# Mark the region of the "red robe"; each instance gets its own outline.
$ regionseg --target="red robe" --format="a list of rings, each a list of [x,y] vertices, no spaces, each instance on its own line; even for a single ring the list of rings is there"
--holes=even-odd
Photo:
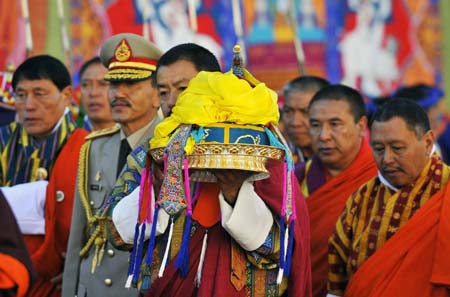
[[[367,296],[372,297],[439,297],[450,296],[450,183],[434,195],[415,213],[413,217],[359,268],[351,279],[344,296],[353,297]]]
[[[377,174],[377,168],[373,158],[372,151],[367,141],[363,140],[360,150],[355,159],[349,167],[326,183],[311,194],[306,200],[310,218],[312,280],[313,296],[319,297],[326,296],[327,292],[328,262],[328,240],[334,230],[338,218],[345,206],[347,200],[358,188]]]
[[[174,268],[174,260],[166,267],[162,278],[157,278],[145,296],[212,296],[216,297],[245,296],[245,289],[237,291],[230,280],[232,274],[231,265],[231,240],[229,235],[222,227],[219,223],[208,229],[208,241],[200,288],[196,288],[194,282],[202,246],[204,228],[200,227],[191,238],[189,255],[190,259],[187,277],[183,279],[180,275],[178,270]],[[299,184],[295,183],[297,217],[294,232],[294,246],[291,270],[289,278],[287,295],[298,297],[311,297],[311,283],[308,216],[305,201],[301,198]],[[272,211],[279,214],[281,210],[282,198],[283,172],[282,162],[273,165],[269,165],[271,178],[255,182],[254,188],[257,194],[262,198]]]
[[[76,129],[70,137],[59,154],[52,170],[47,188],[45,211],[45,235],[25,235],[24,238],[34,266],[38,276],[38,280],[33,287],[29,296],[43,297],[44,296],[61,296],[61,291],[49,280],[63,272],[64,259],[62,255],[66,250],[70,227],[74,194],[78,164],[79,151],[88,132],[81,129]],[[57,191],[62,191],[64,194],[64,198],[61,202],[57,202]]]

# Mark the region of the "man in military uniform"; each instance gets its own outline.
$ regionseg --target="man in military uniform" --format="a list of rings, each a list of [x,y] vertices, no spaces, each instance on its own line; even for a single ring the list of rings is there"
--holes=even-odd
[[[121,126],[95,132],[88,136],[80,154],[77,188],[63,280],[63,296],[136,296],[137,291],[124,289],[127,273],[129,253],[115,249],[106,239],[106,219],[103,209],[117,178],[125,165],[126,158],[133,149],[148,151],[148,141],[153,135],[154,126],[161,121],[156,114],[159,104],[159,98],[154,78],[156,65],[161,53],[157,47],[138,35],[130,34],[118,34],[107,40],[101,50],[101,61],[108,69],[104,79],[110,82],[109,97],[113,120]]]
[[[218,61],[214,54],[207,49],[194,43],[185,43],[173,47],[162,55],[157,64],[156,77],[157,87],[160,97],[161,110],[165,118],[170,115],[179,95],[186,89],[191,79],[197,75],[200,71],[221,71],[220,66]],[[146,151],[140,150],[136,150],[131,153],[127,160],[127,166],[125,171],[119,177],[110,198],[110,202],[113,206],[119,200],[129,194],[139,185],[141,177],[141,173],[146,161]],[[117,245],[121,244],[120,236],[112,231],[112,239]]]

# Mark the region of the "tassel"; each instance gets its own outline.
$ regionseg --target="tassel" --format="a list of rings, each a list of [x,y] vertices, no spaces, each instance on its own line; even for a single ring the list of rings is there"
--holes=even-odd
[[[187,273],[189,264],[189,250],[190,236],[192,213],[192,205],[191,201],[189,176],[188,167],[188,162],[186,157],[184,160],[184,176],[185,194],[187,203],[186,218],[183,234],[181,245],[175,262],[174,267],[180,269],[180,273],[183,278],[187,277]]]
[[[145,190],[145,184],[147,177],[149,173],[145,167],[144,167],[142,171],[141,179],[140,183],[139,202],[138,222],[137,223],[141,225],[141,230],[138,244],[136,246],[136,240],[133,242],[135,243],[134,247],[137,247],[137,249],[133,263],[134,264],[133,271],[133,275],[131,285],[136,288],[139,279],[140,269],[142,257],[143,248],[145,236],[146,223],[146,219],[141,217],[142,206],[144,198]],[[136,234],[139,234],[139,225],[138,228],[135,232],[135,239],[136,239]],[[145,215],[148,216],[148,214]]]
[[[139,208],[141,207],[144,193],[145,186],[145,182],[147,178],[147,169],[144,167],[142,170],[140,183],[139,196]],[[141,209],[138,210],[141,211]],[[139,218],[138,219],[139,221]]]
[[[160,268],[158,275],[158,277],[162,278],[166,265],[167,261],[171,243],[173,232],[173,225],[174,227],[173,217],[171,220],[170,228],[168,236],[168,239],[164,255]]]
[[[143,278],[141,287],[141,291],[145,292],[145,291],[149,290],[151,284],[150,281],[151,278],[150,275],[145,275]]]
[[[277,280],[277,284],[280,284],[283,273],[284,262],[285,256],[284,257],[285,245],[285,234],[284,229],[285,231],[284,216],[283,218],[281,215],[279,224],[280,226],[280,251],[279,266],[279,270]]]
[[[149,241],[147,252],[146,259],[145,261],[146,265],[151,265],[152,263],[153,252],[155,244],[156,232],[157,223],[158,217],[158,208],[156,204],[154,211],[153,218],[153,222],[150,236]]]
[[[287,198],[287,185],[288,181],[287,180],[287,168],[288,166],[285,161],[283,167],[283,196],[281,213],[281,217],[285,218],[284,217],[286,216]]]
[[[286,251],[288,241],[289,233],[289,227],[287,227],[285,231],[283,243],[283,245],[284,246],[280,247],[280,255],[283,255],[282,262],[282,264],[280,259],[280,267],[277,278],[277,284],[281,284],[283,276],[284,270],[285,257],[287,250]]]
[[[149,271],[152,264],[152,262],[156,236],[156,230],[158,218],[158,208],[156,203],[155,205],[153,217],[153,222],[149,240],[146,258],[145,261],[145,265],[146,263],[145,269],[149,269]],[[150,285],[150,275],[144,274],[141,288],[145,291],[149,289]],[[148,285],[148,287],[145,286]]]
[[[286,257],[284,268],[284,273],[286,277],[289,277],[291,266],[293,249],[294,241],[294,226],[295,222],[293,219],[290,224],[289,231],[289,239]]]
[[[189,264],[189,245],[190,239],[191,219],[191,215],[187,215],[185,223],[185,228],[184,228],[182,240],[180,248],[174,265],[175,268],[180,269],[180,273],[183,278],[186,278]]]
[[[296,178],[294,171],[295,170],[291,170],[290,174],[291,176],[291,196],[292,194],[291,201],[291,205],[292,211],[291,220],[295,220],[296,218],[296,198],[295,186],[294,186]]]
[[[139,279],[140,267],[142,258],[142,254],[144,242],[146,225],[144,222],[141,227],[140,237],[139,239],[138,248],[134,264],[133,276],[132,281],[132,285],[133,287],[137,287],[138,279]]]
[[[164,165],[163,174],[165,177],[167,169],[168,156],[167,152],[165,152],[163,162],[165,163],[163,163]]]
[[[103,258],[106,245],[106,240],[104,240],[103,244],[102,244],[99,252],[98,263],[97,261],[97,266],[98,268],[101,264]]]
[[[151,283],[151,266],[145,265],[142,272],[143,278],[142,276],[142,281],[140,291],[143,292],[147,291],[150,289]]]
[[[285,161],[284,163],[283,178],[283,199],[281,213],[279,221],[280,231],[280,251],[279,270],[277,280],[277,284],[281,284],[281,283],[283,272],[285,257],[285,245],[286,245],[285,241],[286,237],[285,230],[285,220],[286,211],[287,189],[287,165]]]
[[[199,288],[201,283],[202,273],[206,251],[207,245],[208,234],[208,230],[206,230],[205,233],[203,240],[202,246],[199,263],[198,266],[195,279],[194,281],[197,288]]]
[[[94,274],[97,264],[98,258],[99,246],[97,245],[95,245],[95,250],[91,265],[91,274]]]
[[[133,277],[133,274],[136,256],[138,249],[137,245],[139,233],[139,223],[137,222],[135,226],[134,238],[133,243],[133,248],[131,254],[130,262],[128,272],[128,276],[127,281],[125,287],[127,288],[131,288],[131,281]]]
[[[291,196],[289,200],[291,201],[291,212],[292,210],[291,217],[290,216],[291,221],[289,227],[289,242],[288,240],[286,259],[284,265],[284,274],[287,278],[289,276],[291,267],[292,257],[294,241],[294,229],[296,217],[295,191],[294,182],[295,178],[294,171],[290,170],[289,174],[290,178],[290,184],[291,190],[290,192]]]
[[[125,288],[130,289],[131,287],[132,279],[132,275],[128,275],[125,285]]]
[[[148,205],[147,216],[146,220],[148,224],[152,224],[153,220],[152,219],[154,214],[151,212],[155,210],[154,204],[156,203],[154,198],[153,189],[153,183],[152,172],[148,172],[147,174],[148,186],[148,197],[149,201]]]
[[[292,169],[290,173],[291,183],[291,206],[292,210],[290,226],[289,239],[285,264],[284,267],[284,273],[286,277],[288,277],[290,273],[292,258],[293,249],[294,241],[294,229],[296,217],[295,191],[294,182],[295,177],[294,172]]]

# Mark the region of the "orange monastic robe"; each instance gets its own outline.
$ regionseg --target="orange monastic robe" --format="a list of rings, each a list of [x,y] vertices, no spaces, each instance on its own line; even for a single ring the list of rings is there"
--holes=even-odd
[[[313,297],[326,296],[327,292],[328,260],[328,240],[334,229],[337,220],[343,209],[348,198],[363,184],[378,174],[375,162],[373,158],[372,151],[367,141],[364,138],[359,152],[352,164],[345,170],[328,181],[311,194],[306,200],[310,216],[312,277]]]
[[[344,296],[353,297],[367,296],[372,297],[440,297],[450,296],[450,184],[447,183],[445,187],[430,198],[413,216],[407,223],[371,256],[364,263],[356,272],[351,279]]]

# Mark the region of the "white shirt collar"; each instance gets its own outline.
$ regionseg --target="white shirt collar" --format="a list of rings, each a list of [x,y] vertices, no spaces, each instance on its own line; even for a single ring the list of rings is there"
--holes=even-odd
[[[57,123],[52,130],[51,134],[52,134],[59,128],[62,123],[62,120],[63,122],[65,116],[69,113],[69,108],[67,107],[66,106],[63,114]]]
[[[383,184],[392,190],[396,192],[400,190],[401,189],[397,188],[388,182],[383,176],[379,170],[378,173],[378,177]],[[432,156],[434,152],[435,152],[437,148],[436,144],[433,144],[432,151],[431,149],[430,156]]]

